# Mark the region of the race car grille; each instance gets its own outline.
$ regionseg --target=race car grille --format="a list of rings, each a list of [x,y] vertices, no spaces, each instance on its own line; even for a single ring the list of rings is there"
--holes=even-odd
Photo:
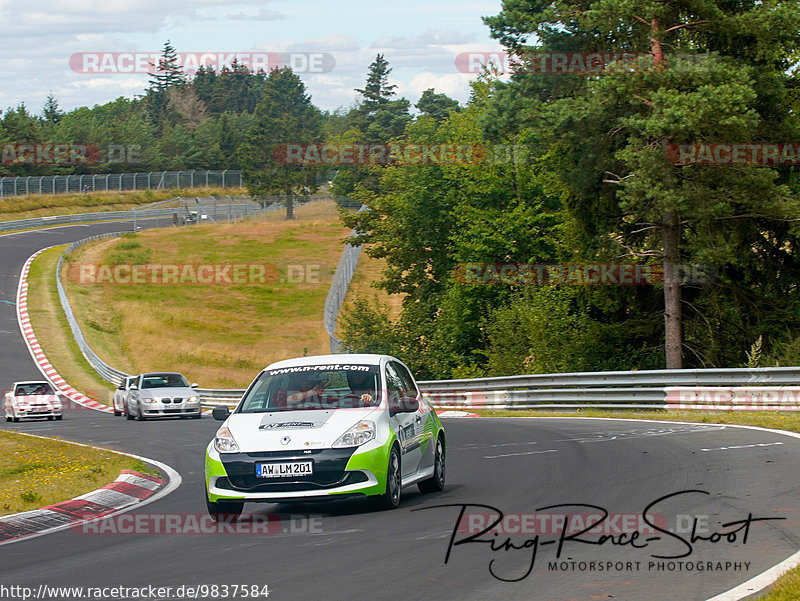
[[[341,480],[325,485],[313,481],[278,483],[273,482],[265,483],[263,479],[256,479],[260,481],[253,486],[242,486],[239,478],[219,478],[216,483],[216,486],[221,489],[236,490],[245,490],[248,492],[287,492],[285,493],[315,490],[321,490],[354,484],[368,481],[367,475],[362,472],[347,472]]]
[[[302,490],[311,490],[342,485],[352,475],[345,472],[345,468],[355,448],[331,449],[314,450],[307,453],[300,451],[283,451],[252,453],[222,454],[221,458],[230,482],[234,488],[251,492],[259,491],[264,492]],[[313,475],[284,478],[265,478],[256,476],[256,464],[276,460],[284,461],[293,459],[304,461],[311,460],[313,464]]]

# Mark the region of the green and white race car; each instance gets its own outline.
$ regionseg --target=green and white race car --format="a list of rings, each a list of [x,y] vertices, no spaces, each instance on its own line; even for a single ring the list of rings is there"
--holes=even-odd
[[[264,369],[252,383],[232,413],[224,406],[213,410],[214,418],[224,422],[206,449],[205,468],[206,498],[209,513],[216,518],[241,514],[245,502],[269,502],[310,501],[370,496],[385,508],[398,507],[402,488],[414,484],[423,492],[441,491],[445,483],[446,438],[443,426],[431,404],[421,395],[414,379],[404,364],[391,356],[362,354],[306,357],[277,362]]]

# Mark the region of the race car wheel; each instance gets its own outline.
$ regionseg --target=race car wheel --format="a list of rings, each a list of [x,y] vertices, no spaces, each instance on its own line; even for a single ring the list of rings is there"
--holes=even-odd
[[[386,489],[385,493],[377,497],[378,506],[384,509],[393,509],[398,507],[400,503],[402,476],[399,451],[397,447],[393,447],[390,453],[387,469]]]
[[[424,493],[437,492],[444,489],[446,472],[445,471],[445,456],[444,445],[441,437],[439,437],[436,444],[434,460],[434,473],[431,478],[418,483],[418,489]]]
[[[208,494],[206,491],[206,500],[207,510],[209,514],[214,521],[223,521],[228,520],[233,521],[243,512],[244,501],[227,501],[213,502],[208,499]]]

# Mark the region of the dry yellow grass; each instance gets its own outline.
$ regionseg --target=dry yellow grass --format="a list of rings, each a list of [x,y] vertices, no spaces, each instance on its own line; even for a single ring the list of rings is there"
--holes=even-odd
[[[389,294],[384,291],[373,286],[373,283],[379,281],[382,276],[382,272],[386,265],[386,260],[373,258],[368,255],[365,247],[362,252],[344,303],[343,308],[349,306],[357,299],[365,299],[378,302],[389,307],[389,315],[393,320],[398,318],[401,312],[404,294]]]
[[[95,449],[60,441],[31,437],[5,431],[0,434],[0,454],[3,458],[3,463],[0,467],[0,515],[7,515],[33,509],[67,500],[86,493],[113,481],[122,469],[131,469],[147,473],[154,473],[139,460],[107,450]]]
[[[117,257],[146,257],[145,263],[179,264],[268,263],[277,267],[282,279],[266,285],[82,285],[65,281],[78,320],[93,349],[108,363],[130,373],[168,369],[182,372],[191,380],[208,387],[244,387],[260,369],[272,361],[307,354],[329,353],[329,343],[322,321],[324,302],[347,232],[326,202],[298,207],[296,222],[278,218],[234,224],[210,225],[145,231],[132,238],[112,239],[81,248],[70,260],[74,263],[110,263]],[[298,282],[300,272],[309,277]]]

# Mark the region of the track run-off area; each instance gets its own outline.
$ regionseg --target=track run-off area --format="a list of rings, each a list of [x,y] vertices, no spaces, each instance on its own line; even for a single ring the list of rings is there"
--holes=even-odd
[[[181,484],[171,493],[106,524],[80,525],[49,535],[0,546],[1,584],[38,590],[40,585],[84,587],[171,587],[164,599],[181,599],[180,587],[218,586],[216,598],[245,598],[237,587],[268,587],[270,598],[281,600],[389,599],[587,601],[601,599],[633,601],[743,599],[743,593],[723,595],[800,551],[800,438],[768,430],[718,425],[582,418],[487,418],[447,419],[447,484],[444,492],[424,495],[405,488],[399,510],[377,511],[363,501],[245,506],[244,522],[206,529],[203,483],[203,451],[219,425],[211,419],[134,422],[86,409],[73,409],[59,422],[2,423],[3,428],[116,449],[164,462],[181,474]],[[19,332],[14,303],[21,266],[38,249],[130,227],[113,223],[49,229],[0,237],[0,389],[7,389],[13,381],[41,378]],[[197,598],[215,598],[210,588]]]

